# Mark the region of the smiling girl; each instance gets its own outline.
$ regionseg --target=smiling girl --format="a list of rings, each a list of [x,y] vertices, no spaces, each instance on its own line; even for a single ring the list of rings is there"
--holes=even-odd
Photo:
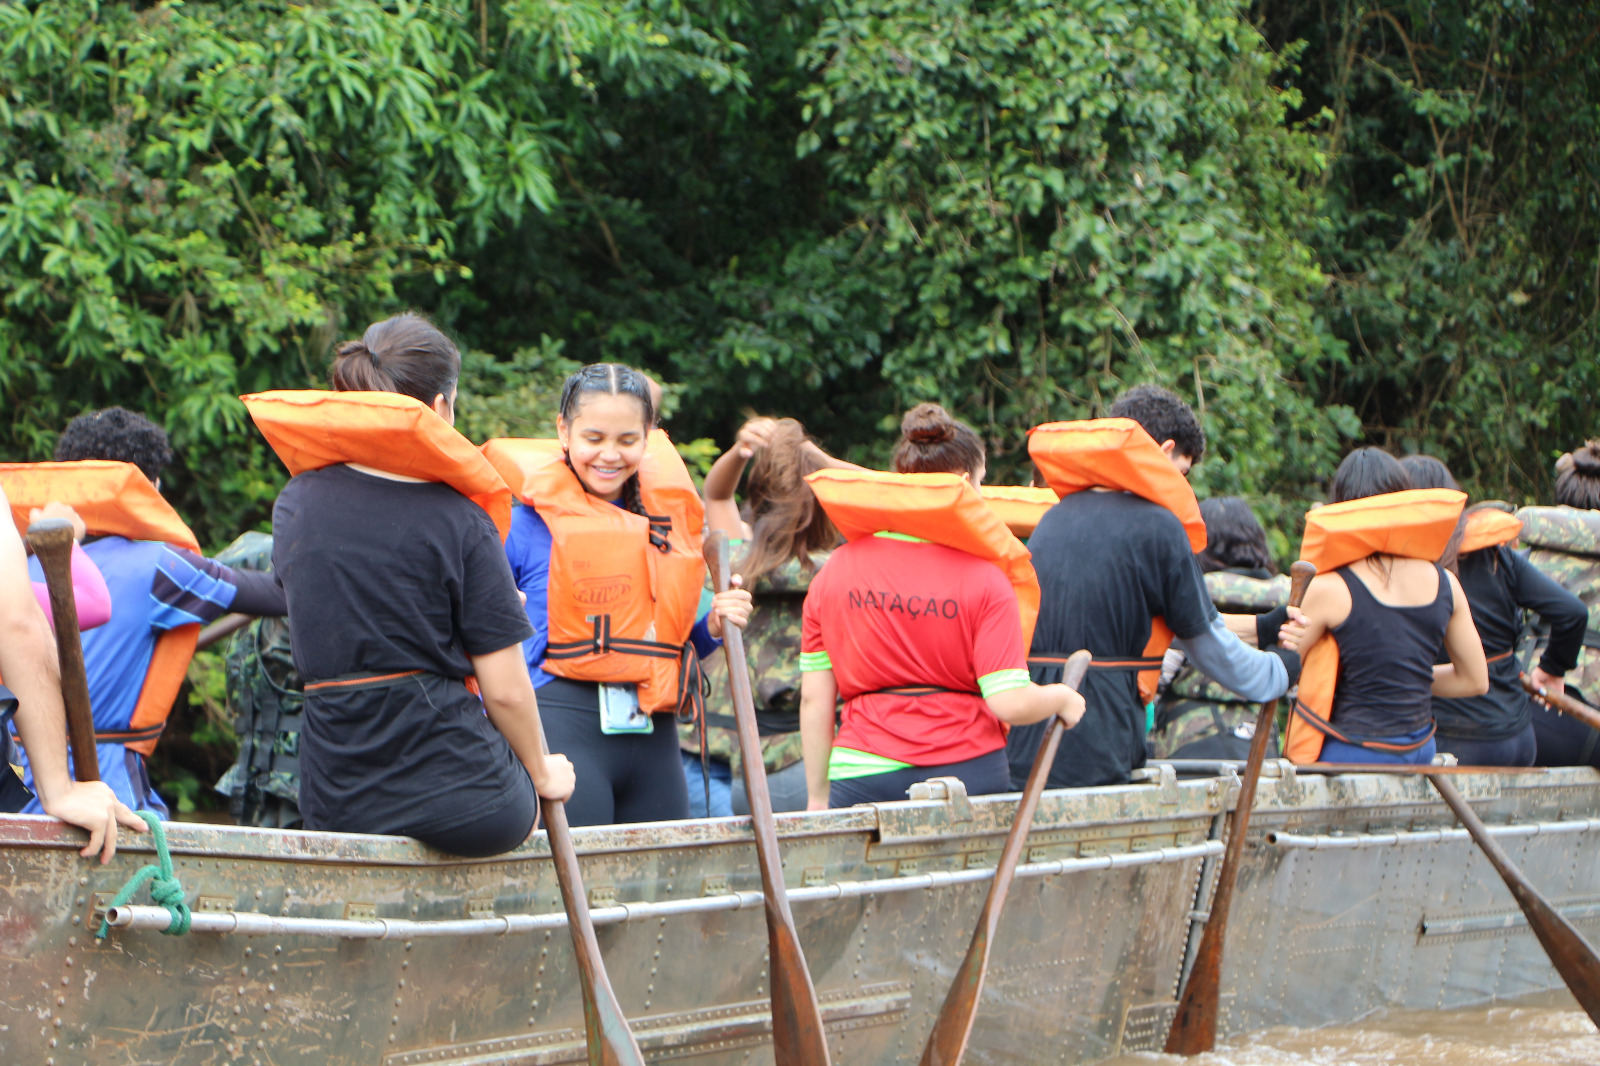
[[[750,616],[751,594],[738,588],[717,596],[708,615],[695,619],[705,570],[699,553],[705,514],[693,484],[666,435],[654,429],[655,411],[647,378],[619,364],[593,364],[570,377],[563,388],[557,425],[559,455],[534,442],[493,442],[486,449],[492,458],[512,456],[519,498],[506,548],[535,635],[523,645],[551,746],[572,758],[580,782],[567,808],[571,824],[579,826],[687,818],[687,794],[672,715],[695,700],[699,691],[698,659],[718,648],[725,619],[742,626]]]

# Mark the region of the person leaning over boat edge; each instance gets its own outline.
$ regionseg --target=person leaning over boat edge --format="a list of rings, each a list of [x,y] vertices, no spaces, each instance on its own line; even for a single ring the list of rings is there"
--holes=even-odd
[[[513,849],[535,829],[538,796],[560,800],[572,794],[573,768],[564,755],[543,752],[537,701],[520,653],[530,631],[501,543],[495,515],[507,520],[511,493],[481,453],[452,427],[460,356],[454,344],[421,315],[405,314],[369,326],[362,338],[339,345],[330,377],[334,392],[265,393],[243,398],[259,428],[294,474],[274,505],[273,576],[287,592],[295,667],[304,679],[304,726],[300,739],[300,807],[306,829],[408,835],[450,854],[479,858]],[[474,676],[482,701],[465,684]]]
[[[86,857],[99,853],[103,864],[115,853],[119,825],[140,833],[148,829],[104,782],[75,782],[68,769],[65,716],[56,646],[51,630],[31,588],[24,545],[13,523],[5,521],[0,529],[0,674],[6,681],[0,688],[0,813],[10,813],[32,799],[14,772],[10,726],[14,726],[21,742],[31,753],[35,786],[44,814],[90,831],[90,840],[80,854]],[[10,503],[0,488],[0,515],[9,515]]]
[[[687,818],[687,791],[672,715],[699,700],[699,659],[719,648],[724,619],[739,626],[749,621],[750,593],[735,587],[713,598],[709,614],[695,618],[706,569],[699,549],[704,507],[679,455],[656,424],[651,389],[644,375],[624,365],[591,364],[567,378],[560,400],[557,441],[490,441],[483,451],[520,481],[505,550],[533,632],[523,645],[524,669],[539,692],[550,742],[566,751],[578,769],[579,784],[566,808],[573,827]]]
[[[1193,553],[1204,545],[1204,528],[1193,493],[1184,479],[1205,453],[1205,435],[1191,407],[1169,389],[1142,384],[1125,391],[1111,406],[1108,419],[1048,424],[1034,429],[1028,445],[1038,467],[1062,499],[1042,517],[1029,542],[1044,597],[1029,656],[1032,678],[1040,683],[1060,677],[1065,657],[1081,647],[1095,654],[1083,691],[1095,714],[1063,739],[1047,783],[1052,788],[1125,783],[1145,761],[1146,703],[1153,697],[1162,653],[1175,643],[1198,669],[1246,701],[1261,702],[1284,694],[1299,668],[1298,657],[1280,648],[1248,648],[1213,605]],[[1013,729],[1006,742],[1013,788],[1025,782],[1044,731],[1036,726]]]
[[[1481,504],[1463,513],[1464,539],[1457,559],[1457,574],[1489,665],[1490,689],[1484,696],[1433,700],[1438,750],[1454,755],[1462,765],[1532,766],[1538,752],[1529,697],[1521,687],[1515,651],[1522,627],[1522,611],[1533,611],[1550,633],[1548,644],[1531,673],[1534,684],[1555,694],[1563,692],[1565,674],[1576,666],[1583,644],[1587,613],[1582,602],[1532,565],[1524,555],[1511,549],[1522,529],[1522,522],[1490,504]],[[1446,466],[1433,456],[1411,455],[1399,460],[1414,488],[1461,489]]]
[[[1371,523],[1360,537],[1337,533],[1359,543],[1362,554],[1347,562],[1323,562],[1306,551],[1312,540],[1311,517],[1302,552],[1324,571],[1310,582],[1302,608],[1289,608],[1290,621],[1281,629],[1279,641],[1308,657],[1285,745],[1286,755],[1297,762],[1428,764],[1436,753],[1432,698],[1482,696],[1490,687],[1488,667],[1469,604],[1456,576],[1434,559],[1452,560],[1459,544],[1463,493],[1411,489],[1408,476],[1395,458],[1378,448],[1361,448],[1348,455],[1336,471],[1329,491],[1330,505],[1341,505],[1340,515],[1372,513]],[[1434,542],[1417,534],[1391,549],[1372,549],[1366,536],[1379,538],[1406,525],[1435,532]],[[1336,674],[1330,679],[1314,669],[1315,644],[1326,634],[1337,654]],[[1449,664],[1435,665],[1441,646],[1448,654]],[[1411,553],[1427,542],[1426,558]],[[1329,520],[1332,510],[1312,514]],[[1337,680],[1330,694],[1328,680]]]
[[[1027,582],[1030,624],[1038,591],[1026,550],[976,492],[987,467],[981,439],[935,404],[922,403],[905,414],[892,475],[863,471],[820,471],[807,478],[830,517],[851,541],[835,550],[812,582],[803,606],[800,719],[810,810],[903,799],[910,784],[935,776],[958,776],[973,796],[1010,790],[1005,753],[1006,728],[1059,716],[1070,730],[1084,715],[1085,699],[1067,685],[1035,685],[1028,679],[1022,613],[1015,583]],[[954,534],[994,552],[991,559],[933,540]],[[843,696],[842,722],[835,734],[835,704]],[[995,560],[1003,558],[1014,564],[1009,575]]]
[[[9,486],[13,501],[61,501],[80,511],[88,533],[83,549],[104,576],[113,608],[105,625],[83,635],[83,650],[102,778],[130,808],[149,810],[165,818],[169,809],[149,781],[146,762],[157,744],[184,682],[200,627],[231,611],[254,616],[280,616],[287,610],[281,589],[266,575],[233,570],[202,555],[195,535],[160,494],[161,476],[174,455],[165,429],[137,413],[113,407],[81,414],[68,423],[57,442],[52,463],[0,464],[0,480]],[[35,559],[29,566],[38,579],[43,575]]]

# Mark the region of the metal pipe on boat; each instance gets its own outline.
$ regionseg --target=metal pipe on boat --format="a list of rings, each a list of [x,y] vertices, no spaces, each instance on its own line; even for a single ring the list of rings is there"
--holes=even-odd
[[[1332,850],[1431,844],[1470,841],[1471,837],[1467,830],[1458,827],[1422,830],[1402,830],[1380,833],[1302,835],[1275,831],[1266,833],[1267,844],[1285,849]],[[1489,833],[1497,837],[1525,837],[1577,833],[1600,830],[1600,817],[1549,822],[1495,825],[1488,827]]]
[[[522,933],[564,928],[568,922],[565,912],[432,921],[403,919],[328,919],[276,916],[247,912],[195,912],[191,916],[190,932],[255,936],[302,935],[381,940]],[[1207,858],[1222,853],[1223,842],[1208,840],[1200,843],[1019,865],[1016,877],[1054,876],[1067,873],[1130,868]],[[993,879],[993,868],[934,872],[903,877],[843,882],[790,890],[790,902],[828,901],[976,883]],[[748,891],[696,898],[612,905],[591,910],[595,926],[697,913],[712,913],[760,908],[765,901],[760,891]],[[171,923],[171,914],[161,906],[124,905],[108,909],[105,920],[112,928],[165,931]]]

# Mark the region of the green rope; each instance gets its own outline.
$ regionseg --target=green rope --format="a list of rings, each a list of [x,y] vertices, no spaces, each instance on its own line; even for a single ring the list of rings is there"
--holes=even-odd
[[[189,931],[191,922],[190,907],[184,902],[185,890],[173,872],[173,866],[162,822],[156,815],[143,810],[135,812],[150,826],[157,854],[157,864],[146,865],[132,875],[108,906],[107,910],[128,903],[145,882],[150,882],[150,894],[154,903],[165,908],[171,917],[170,925],[162,931],[165,935],[183,935]],[[103,918],[95,939],[103,939],[108,935],[109,927]]]

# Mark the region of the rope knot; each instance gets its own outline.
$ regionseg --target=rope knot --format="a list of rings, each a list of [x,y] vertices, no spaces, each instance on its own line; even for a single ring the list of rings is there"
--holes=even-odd
[[[143,884],[150,881],[150,894],[153,902],[167,910],[171,918],[168,928],[162,931],[166,935],[183,935],[189,931],[191,923],[191,910],[184,901],[185,890],[175,874],[162,822],[152,813],[142,810],[136,812],[150,827],[157,854],[157,863],[141,867],[129,879],[114,897],[107,909],[123,905],[129,902]],[[107,922],[103,919],[95,935],[96,939],[104,939],[110,931]]]

